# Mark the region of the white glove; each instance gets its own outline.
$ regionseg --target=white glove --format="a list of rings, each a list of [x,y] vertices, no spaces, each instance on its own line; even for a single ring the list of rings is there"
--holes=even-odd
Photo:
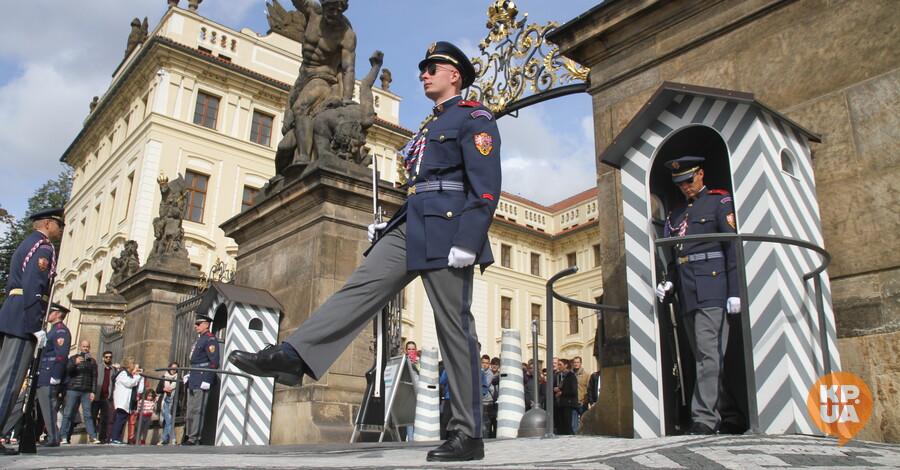
[[[741,303],[739,297],[731,297],[727,299],[727,314],[739,314],[741,311]]]
[[[51,377],[49,381],[50,384],[53,385],[57,385],[61,382],[60,379],[58,379]]]
[[[187,384],[189,380],[190,374],[190,373],[184,375],[182,380],[184,384]]]
[[[656,288],[656,295],[661,303],[663,302],[668,291],[672,289],[673,285],[671,281],[667,281],[658,284]]]
[[[210,384],[209,382],[202,382],[200,386],[200,389],[206,391],[204,390],[209,390],[211,385]]]
[[[37,342],[36,348],[38,349],[42,348],[46,345],[47,339],[47,335],[44,330],[40,330],[33,333],[34,337],[36,338]]]
[[[374,223],[369,225],[367,229],[367,237],[369,242],[372,242],[374,240],[376,231],[382,230],[389,224],[386,222],[379,223]]]
[[[455,268],[463,268],[471,265],[475,262],[476,254],[464,248],[453,246],[450,250],[448,257],[448,266]]]

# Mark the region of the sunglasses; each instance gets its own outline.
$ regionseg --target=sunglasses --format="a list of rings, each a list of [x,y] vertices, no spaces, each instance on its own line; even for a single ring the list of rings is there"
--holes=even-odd
[[[441,67],[437,66],[440,64],[434,62],[430,62],[422,69],[421,73],[433,76],[437,73],[438,70],[447,69],[449,68],[449,66]]]

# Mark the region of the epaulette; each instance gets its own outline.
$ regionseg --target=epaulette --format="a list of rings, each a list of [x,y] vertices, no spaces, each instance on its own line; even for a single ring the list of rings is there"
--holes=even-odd
[[[721,189],[709,189],[711,190],[707,190],[708,194],[717,195],[728,196],[730,193],[728,191]]]
[[[458,103],[459,106],[464,107],[476,107],[481,106],[481,103],[477,101],[465,100],[460,100]]]

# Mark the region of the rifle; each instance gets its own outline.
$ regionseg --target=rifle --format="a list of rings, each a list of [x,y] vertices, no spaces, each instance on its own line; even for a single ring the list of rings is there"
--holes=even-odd
[[[679,340],[676,317],[674,307],[674,293],[668,298],[662,302],[668,306],[670,320],[672,327],[674,342],[675,355],[672,373],[677,378],[677,392],[679,392],[682,406],[686,406],[686,400]],[[668,282],[668,277],[667,266],[665,260],[663,248],[657,247],[657,256],[663,281],[661,282]]]
[[[389,353],[387,346],[387,317],[390,313],[391,301],[376,315],[374,325],[375,347],[376,356],[373,366],[365,373],[367,385],[363,401],[355,421],[355,428],[350,440],[352,444],[361,432],[372,432],[375,426],[380,427],[384,425],[385,410],[383,373],[386,365],[386,359]],[[379,174],[377,166],[377,158],[373,158],[372,174],[373,194],[373,223],[377,224],[382,222],[382,216],[378,193],[378,186]],[[380,237],[376,230],[372,243],[377,242]]]
[[[36,421],[34,404],[39,373],[41,356],[44,348],[42,347],[36,350],[29,373],[29,382],[25,399],[21,435],[19,441],[19,453],[34,454],[37,452],[36,445]],[[51,285],[44,317],[41,327],[43,329],[48,320],[52,305],[55,275],[50,277],[49,282]]]

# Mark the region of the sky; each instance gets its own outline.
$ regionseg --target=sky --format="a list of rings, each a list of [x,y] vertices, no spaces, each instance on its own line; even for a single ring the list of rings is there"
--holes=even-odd
[[[0,207],[21,218],[35,189],[64,169],[59,157],[82,128],[92,96],[102,95],[109,85],[112,73],[123,57],[132,18],[148,16],[152,31],[167,8],[166,0],[30,0],[5,10],[0,22],[0,171]],[[423,96],[417,76],[417,64],[431,43],[440,39],[453,42],[471,55],[477,55],[477,45],[486,35],[486,12],[491,0],[464,0],[456,2],[417,0],[351,0],[347,14],[358,37],[357,72],[368,70],[367,58],[375,48],[385,53],[385,66],[393,71],[392,91],[401,96],[400,119],[403,126],[415,130],[433,104]],[[548,205],[596,185],[590,95],[580,94],[558,99],[522,110],[517,117],[507,116],[498,120],[502,142],[503,190]],[[204,0],[198,13],[233,29],[249,28],[262,35],[268,31],[264,0]],[[598,4],[597,0],[517,0],[520,13],[529,12],[529,22],[544,24],[552,20],[562,24]],[[280,0],[283,6],[291,8],[291,0]],[[187,8],[187,0],[181,0],[181,7]]]

